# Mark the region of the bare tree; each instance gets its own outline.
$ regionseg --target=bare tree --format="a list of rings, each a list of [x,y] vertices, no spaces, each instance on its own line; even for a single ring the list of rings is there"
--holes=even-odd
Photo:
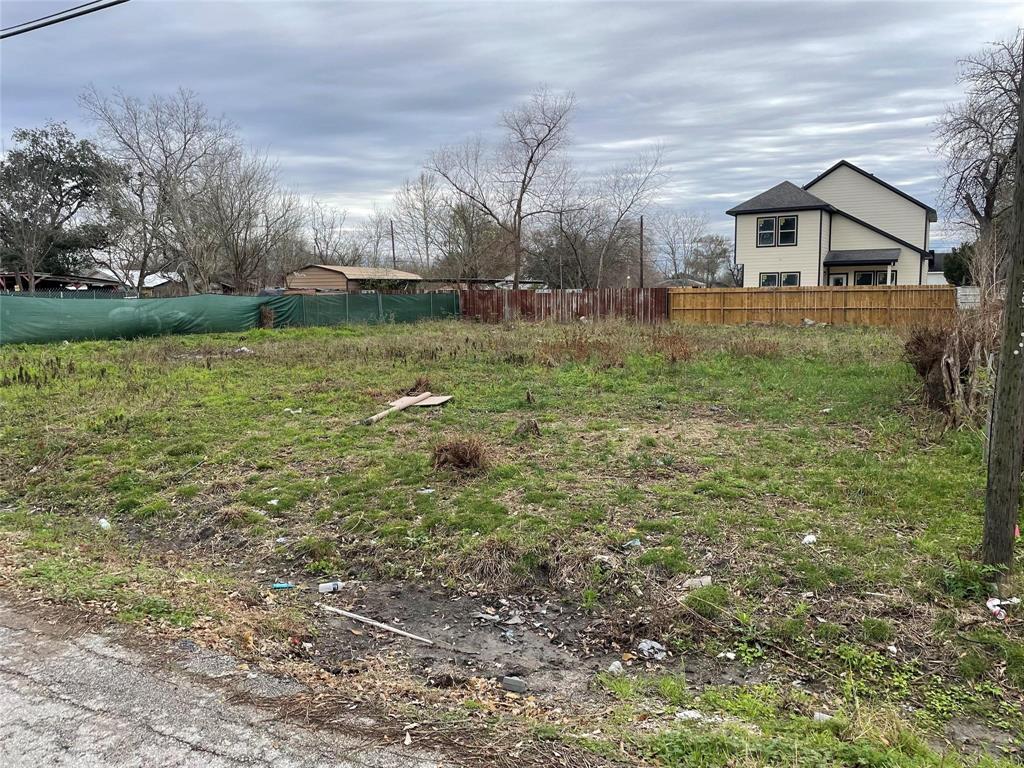
[[[374,205],[370,215],[366,217],[349,238],[349,255],[346,263],[374,267],[393,266],[390,247],[390,225],[391,217],[389,211]]]
[[[301,211],[298,201],[279,187],[276,167],[263,153],[237,153],[219,167],[209,195],[209,204],[225,266],[230,273],[237,292],[249,292],[265,273],[268,256],[300,228]]]
[[[567,167],[559,155],[569,141],[569,124],[575,101],[573,94],[557,95],[541,88],[524,104],[503,114],[500,122],[505,134],[497,147],[485,147],[480,139],[470,140],[461,145],[445,148],[435,153],[428,167],[448,182],[452,188],[492,220],[505,233],[513,258],[513,285],[518,288],[523,258],[523,239],[525,227],[531,218],[553,210],[552,203]]]
[[[675,277],[690,270],[690,264],[700,239],[707,234],[708,216],[705,212],[681,210],[660,210],[652,218],[652,227],[655,253],[657,254],[657,265],[666,276]]]
[[[97,126],[100,142],[107,155],[127,170],[124,174],[111,175],[107,180],[106,199],[121,223],[121,237],[113,246],[110,267],[115,270],[138,269],[138,289],[148,275],[164,267],[177,233],[173,228],[175,221],[182,222],[182,207],[190,201],[202,199],[202,191],[207,182],[203,174],[212,159],[233,151],[238,143],[232,125],[223,118],[213,117],[193,92],[182,89],[169,96],[154,96],[145,102],[117,90],[109,97],[91,86],[79,97],[80,104]],[[178,251],[188,250],[191,246],[178,243]],[[172,215],[172,208],[177,208],[178,217]]]
[[[326,206],[319,200],[311,199],[308,205],[308,225],[311,237],[312,256],[316,263],[329,264],[348,264],[352,258],[344,227],[347,216],[346,211]]]
[[[1013,39],[996,42],[977,54],[960,60],[961,69],[959,80],[965,87],[965,97],[961,103],[949,106],[935,128],[946,166],[944,189],[945,205],[952,217],[969,226],[980,239],[987,239],[996,221],[1009,207],[1015,181],[1014,162],[1024,46],[1024,31],[1019,29]]]
[[[603,212],[602,242],[598,257],[596,287],[601,288],[606,263],[610,250],[619,244],[623,231],[623,223],[628,219],[643,212],[649,204],[664,180],[661,170],[663,150],[659,147],[652,151],[643,153],[627,164],[612,169],[599,181],[596,195],[597,205]]]
[[[708,287],[729,267],[732,252],[731,245],[728,239],[718,234],[709,234],[702,237],[695,245],[694,251],[688,264],[688,271]]]
[[[1014,547],[1015,533],[1018,527],[1022,462],[1024,450],[1024,324],[1024,187],[1018,183],[1014,189],[1010,211],[1010,254],[995,392],[991,411],[984,527],[982,554],[984,563],[1001,568],[1000,581],[1007,583],[1014,563]],[[1016,135],[1015,172],[1019,182],[1024,173],[1024,89],[1018,78],[1017,87],[1018,122]]]
[[[436,254],[443,224],[440,220],[449,209],[435,174],[423,172],[414,180],[407,180],[395,196],[394,205],[396,232],[407,261],[429,270],[432,265],[432,250]]]

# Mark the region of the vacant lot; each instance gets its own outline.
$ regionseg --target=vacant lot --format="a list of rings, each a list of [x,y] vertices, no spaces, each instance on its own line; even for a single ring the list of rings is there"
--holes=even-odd
[[[40,595],[161,634],[179,633],[309,684],[288,712],[330,724],[356,712],[385,714],[366,727],[395,742],[412,722],[413,742],[442,745],[467,762],[580,765],[643,761],[668,765],[920,766],[1020,764],[1024,663],[1020,611],[1001,624],[985,611],[986,577],[971,561],[980,540],[984,468],[979,434],[945,433],[918,402],[917,383],[894,334],[843,329],[641,328],[626,325],[485,327],[452,322],[0,349],[0,573],[13,592]],[[427,647],[319,611],[318,582],[344,580],[341,591],[321,599],[438,641]],[[403,393],[426,389],[455,396],[443,409],[414,408],[367,428],[357,423]],[[452,467],[439,445],[477,442],[479,466]],[[644,659],[637,650],[641,639],[663,644],[665,659]],[[511,674],[526,682],[527,692],[503,691],[497,680]],[[683,585],[698,575],[712,577],[708,586]]]

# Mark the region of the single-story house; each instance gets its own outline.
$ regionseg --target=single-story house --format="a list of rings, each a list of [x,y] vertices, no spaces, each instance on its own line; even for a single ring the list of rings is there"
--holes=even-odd
[[[179,274],[175,272],[162,272],[153,274],[147,274],[138,295],[148,298],[160,298],[186,296],[188,292],[186,284]],[[126,270],[119,276],[109,269],[101,266],[89,274],[94,277],[120,280],[125,290],[134,293],[139,281],[140,270]]]
[[[122,290],[121,280],[101,276],[70,274],[61,275],[45,273],[34,273],[35,288],[36,292],[89,292],[117,294]],[[0,274],[0,292],[30,292],[29,277],[28,273],[4,272]]]
[[[929,250],[929,225],[937,220],[936,211],[930,206],[843,159],[802,187],[786,181],[726,211],[735,219],[734,247],[736,263],[742,266],[744,287],[912,285],[926,285],[934,254]]]
[[[420,275],[395,269],[321,264],[310,264],[286,276],[286,284],[289,290],[324,292],[345,292],[354,293],[373,287],[384,287],[397,290],[408,289],[411,285],[422,280]]]

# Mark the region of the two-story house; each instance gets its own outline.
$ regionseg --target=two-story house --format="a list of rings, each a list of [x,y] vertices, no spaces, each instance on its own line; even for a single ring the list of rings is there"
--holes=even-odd
[[[936,210],[843,159],[801,188],[787,180],[726,212],[735,217],[735,262],[742,266],[744,287],[834,286],[919,285],[925,284],[933,254],[929,251],[929,224],[936,221]]]

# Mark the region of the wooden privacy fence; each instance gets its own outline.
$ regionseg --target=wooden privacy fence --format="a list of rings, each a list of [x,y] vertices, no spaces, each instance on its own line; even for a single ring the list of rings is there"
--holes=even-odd
[[[590,320],[621,318],[643,323],[661,323],[668,318],[668,289],[663,288],[630,289],[532,290],[460,290],[461,313],[464,318],[482,322],[495,323],[514,320],[570,322],[585,318]]]
[[[800,325],[805,319],[837,325],[902,326],[930,323],[951,319],[956,309],[956,289],[946,286],[896,286],[871,287],[718,288],[704,289],[670,288],[670,319],[676,322],[707,325],[720,324],[745,324]]]

